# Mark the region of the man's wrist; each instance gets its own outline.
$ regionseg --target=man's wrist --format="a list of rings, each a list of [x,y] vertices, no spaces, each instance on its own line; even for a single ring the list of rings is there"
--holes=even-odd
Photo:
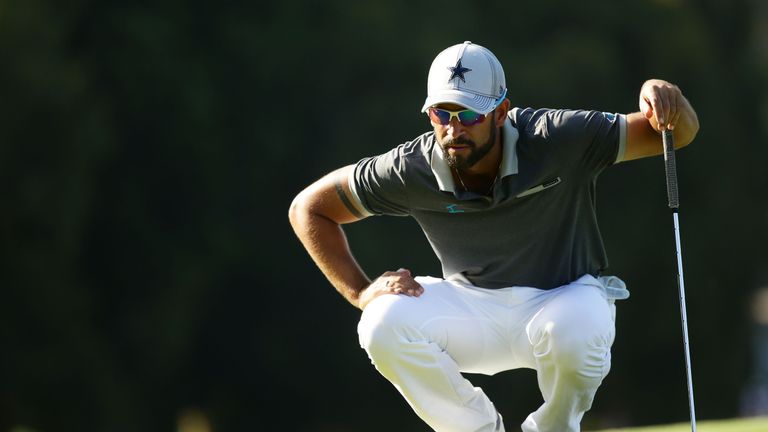
[[[355,286],[347,288],[347,295],[345,296],[350,303],[357,308],[362,310],[361,304],[361,298],[362,294],[368,286],[372,283],[370,280],[366,280],[362,285]]]

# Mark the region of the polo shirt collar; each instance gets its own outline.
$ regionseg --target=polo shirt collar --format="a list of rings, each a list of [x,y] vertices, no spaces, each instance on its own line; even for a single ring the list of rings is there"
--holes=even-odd
[[[503,151],[502,160],[500,166],[501,173],[500,178],[518,173],[518,159],[516,151],[516,146],[519,135],[517,129],[513,126],[509,117],[507,117],[502,128],[502,137]],[[450,192],[455,192],[455,185],[450,168],[444,157],[443,153],[439,144],[435,139],[430,162],[431,169],[437,181],[439,187],[441,191]]]

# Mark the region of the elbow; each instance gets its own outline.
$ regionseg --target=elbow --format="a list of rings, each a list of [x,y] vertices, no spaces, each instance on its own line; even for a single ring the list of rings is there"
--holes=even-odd
[[[309,206],[306,197],[304,197],[304,193],[301,193],[295,197],[291,203],[288,212],[288,217],[292,227],[296,230],[300,226],[302,225],[302,221],[307,219],[305,218],[309,212]]]
[[[325,218],[322,208],[322,199],[310,187],[299,193],[291,202],[288,212],[289,221],[292,227],[297,234],[312,228],[317,223],[318,217]]]
[[[696,137],[699,131],[699,122],[696,114],[692,115],[687,124],[681,137],[675,140],[680,144],[675,147],[684,147],[690,144]]]
[[[692,142],[698,134],[700,126],[699,123],[697,116],[694,114],[692,118],[688,143]]]

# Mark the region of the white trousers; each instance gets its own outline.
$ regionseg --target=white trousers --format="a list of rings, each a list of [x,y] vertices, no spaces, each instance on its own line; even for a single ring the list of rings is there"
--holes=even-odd
[[[553,290],[543,290],[527,287],[484,289],[466,283],[429,277],[415,278],[425,289],[419,298],[393,294],[378,297],[368,304],[363,313],[358,328],[360,342],[378,371],[395,386],[422,420],[438,432],[504,432],[504,426],[494,405],[479,387],[474,387],[461,373],[465,372],[492,375],[502,371],[519,368],[535,368],[544,403],[521,424],[523,432],[562,432],[579,431],[581,418],[590,407],[597,389],[610,369],[610,350],[615,334],[615,298],[626,298],[628,293],[618,278],[596,278],[586,275],[571,283]],[[615,295],[617,283],[625,295]]]

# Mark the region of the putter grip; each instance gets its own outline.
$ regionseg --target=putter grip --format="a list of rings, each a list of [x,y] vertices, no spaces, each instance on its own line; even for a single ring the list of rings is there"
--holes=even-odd
[[[664,130],[662,134],[664,153],[668,201],[669,208],[673,209],[677,209],[679,206],[677,179],[675,153],[672,130]]]

